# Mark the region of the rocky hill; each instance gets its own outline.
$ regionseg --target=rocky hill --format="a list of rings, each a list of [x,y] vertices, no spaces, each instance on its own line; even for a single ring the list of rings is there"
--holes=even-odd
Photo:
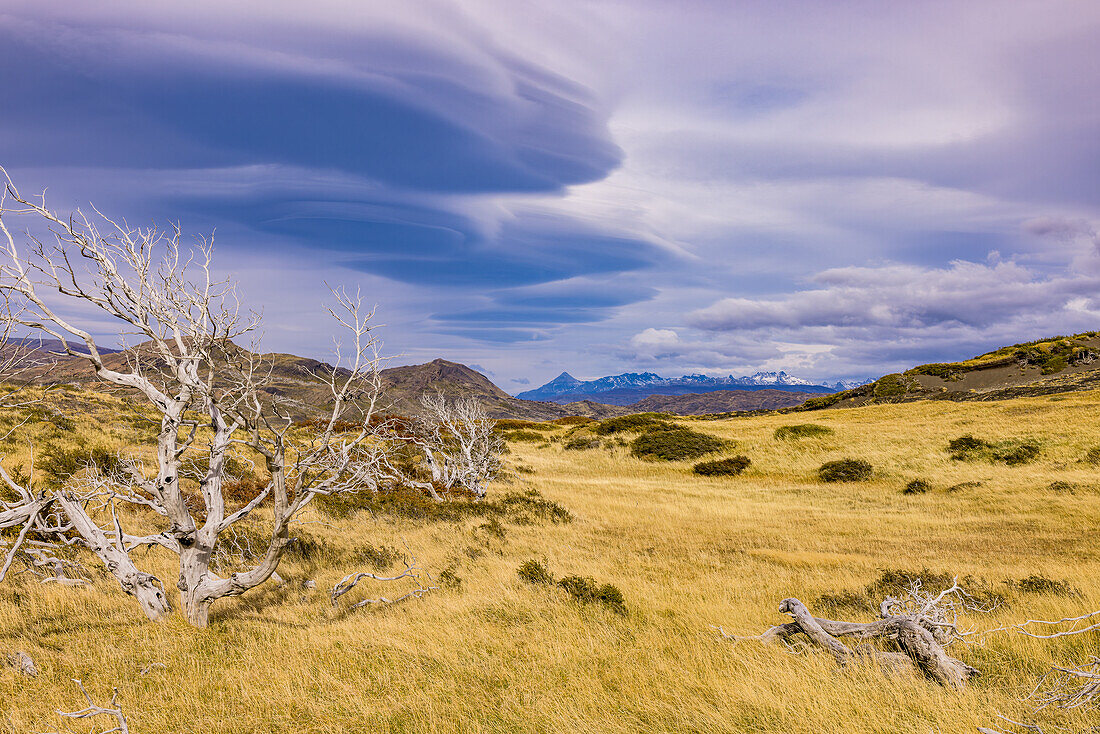
[[[960,362],[923,364],[900,373],[886,375],[867,385],[806,401],[800,408],[808,410],[836,407],[848,407],[929,399],[963,401],[980,400],[985,401],[1095,389],[1100,388],[1100,332],[1087,332],[1070,336],[1060,336],[1008,346]]]

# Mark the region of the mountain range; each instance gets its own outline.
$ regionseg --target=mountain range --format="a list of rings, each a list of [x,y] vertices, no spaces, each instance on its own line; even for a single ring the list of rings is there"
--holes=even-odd
[[[840,382],[833,384],[819,384],[790,375],[786,371],[773,372],[758,372],[750,376],[709,377],[700,373],[673,378],[665,378],[651,372],[619,374],[586,381],[580,380],[565,372],[540,387],[517,394],[517,399],[547,401],[563,404],[587,398],[614,405],[627,405],[653,395],[680,395],[735,390],[739,391],[772,390],[824,394],[861,386],[865,381]]]

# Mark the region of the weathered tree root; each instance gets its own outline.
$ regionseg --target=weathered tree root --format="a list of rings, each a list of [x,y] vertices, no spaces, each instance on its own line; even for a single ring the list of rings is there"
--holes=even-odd
[[[872,659],[888,670],[902,670],[918,672],[944,686],[956,689],[963,689],[970,678],[979,674],[978,670],[948,655],[934,633],[935,624],[920,617],[887,615],[883,604],[883,618],[869,623],[858,623],[815,618],[800,600],[788,597],[780,603],[779,611],[793,617],[793,621],[772,627],[756,638],[765,643],[784,641],[799,633],[804,634],[814,645],[829,650],[841,665],[855,659]],[[861,641],[876,639],[889,640],[897,647],[897,651],[881,651],[869,645],[857,645],[854,650],[844,645],[837,637],[853,637]]]

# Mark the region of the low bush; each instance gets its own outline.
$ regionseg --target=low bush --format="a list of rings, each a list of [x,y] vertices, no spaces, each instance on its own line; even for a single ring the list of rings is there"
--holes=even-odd
[[[973,489],[982,486],[982,482],[978,481],[966,481],[950,486],[945,490],[948,492],[956,492],[964,490]]]
[[[456,574],[457,568],[453,565],[446,568],[437,575],[436,579],[442,589],[455,590],[462,588],[463,579]]]
[[[535,489],[495,495],[480,501],[460,497],[438,503],[419,489],[398,488],[381,492],[362,492],[319,497],[314,500],[319,510],[332,517],[345,518],[363,510],[390,517],[431,522],[459,522],[467,519],[496,517],[516,524],[529,525],[542,521],[556,524],[572,522],[573,516],[565,507],[544,497]]]
[[[662,429],[647,431],[630,443],[632,456],[644,459],[672,461],[696,459],[724,448],[726,443],[712,436],[686,428],[671,427]]]
[[[569,426],[584,425],[595,422],[592,418],[584,416],[565,416],[549,421],[554,424]]]
[[[877,609],[879,604],[886,596],[903,597],[915,583],[919,583],[924,592],[936,592],[951,587],[955,580],[955,574],[936,572],[925,568],[918,571],[899,569],[881,569],[879,577],[865,587],[865,593],[869,602]],[[958,577],[958,583],[976,602],[984,606],[998,605],[1005,601],[1005,595],[994,588],[988,581],[969,575]]]
[[[628,415],[601,421],[594,429],[598,435],[605,435],[622,432],[642,432],[657,427],[671,426],[669,421],[670,415],[663,413],[655,413],[651,412]]]
[[[751,464],[751,460],[747,456],[741,455],[714,461],[696,463],[692,469],[693,473],[705,476],[735,476],[741,473]]]
[[[1005,583],[1016,590],[1021,592],[1039,595],[1046,594],[1065,597],[1079,596],[1081,592],[1066,581],[1049,578],[1043,574],[1035,574],[1015,581],[1006,581]]]
[[[377,571],[386,571],[399,561],[404,561],[406,555],[398,549],[390,546],[374,546],[369,544],[357,549],[353,554],[353,560],[357,563],[364,564]]]
[[[817,472],[820,480],[826,482],[844,482],[865,481],[871,478],[873,467],[867,462],[860,460],[847,458],[823,463]]]
[[[851,391],[845,391],[808,399],[799,406],[799,410],[815,410],[827,408],[838,403],[845,398],[849,396]]]
[[[503,431],[514,430],[523,430],[546,431],[554,430],[554,426],[547,423],[526,420],[514,419],[499,419],[495,421],[494,427],[499,430]]]
[[[93,466],[102,473],[108,475],[116,473],[123,464],[116,452],[106,445],[81,445],[73,447],[46,443],[36,461],[35,469],[45,477],[47,485],[55,488],[63,486],[71,477]]]
[[[992,453],[992,460],[1000,461],[1010,466],[1016,466],[1030,463],[1036,459],[1040,452],[1039,446],[1032,442],[1006,442],[997,446]]]
[[[591,577],[569,576],[559,580],[558,585],[566,591],[574,601],[584,604],[602,604],[618,614],[626,615],[627,611],[622,591],[612,584],[608,583],[600,585]]]
[[[972,460],[992,447],[992,444],[977,438],[969,433],[949,441],[947,448],[951,459],[960,461],[967,460]]]
[[[530,442],[535,442],[545,440],[545,436],[537,431],[527,430],[514,430],[503,433],[504,437],[507,441]]]
[[[924,479],[914,479],[907,484],[902,493],[905,494],[919,494],[928,492],[932,489],[932,485]]]
[[[522,580],[528,583],[538,585],[552,585],[554,582],[554,576],[545,563],[533,559],[525,562],[518,567],[517,574]]]
[[[1086,453],[1084,459],[1085,462],[1093,465],[1100,465],[1100,445],[1089,449]]]
[[[1066,492],[1073,493],[1074,489],[1074,484],[1061,480],[1052,482],[1048,485],[1047,490],[1055,492]]]
[[[832,428],[816,424],[798,424],[783,426],[776,428],[774,432],[774,438],[778,440],[794,440],[804,438],[815,438],[833,434],[834,432]]]
[[[597,449],[601,447],[601,443],[598,438],[582,436],[580,437],[575,437],[565,442],[562,447],[566,450],[586,450]]]

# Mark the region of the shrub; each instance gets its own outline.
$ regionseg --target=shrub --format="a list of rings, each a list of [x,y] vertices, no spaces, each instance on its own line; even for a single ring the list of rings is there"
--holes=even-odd
[[[494,427],[499,430],[504,431],[521,429],[522,430],[547,431],[554,430],[554,426],[547,423],[526,420],[514,419],[499,419],[495,421]]]
[[[558,585],[566,591],[574,601],[584,604],[602,604],[619,614],[625,615],[627,611],[622,592],[614,585],[607,583],[600,585],[591,577],[569,576],[559,580]]]
[[[1074,485],[1065,481],[1054,481],[1048,485],[1048,490],[1056,492],[1066,492],[1073,493]]]
[[[706,476],[712,476],[716,475],[727,476],[735,476],[741,473],[751,464],[751,460],[747,457],[743,455],[736,456],[714,461],[696,463],[691,470],[696,474]]]
[[[958,491],[976,488],[982,486],[982,482],[978,481],[968,481],[960,483],[951,486],[946,489],[947,492],[956,492]]]
[[[838,403],[849,395],[851,391],[845,391],[808,399],[798,407],[804,410],[814,410],[827,408]]]
[[[1100,445],[1089,449],[1085,455],[1084,461],[1093,465],[1100,465]]]
[[[599,435],[606,435],[621,432],[640,432],[657,427],[672,426],[669,422],[670,415],[663,413],[650,413],[635,414],[608,419],[600,422],[595,428],[595,432]]]
[[[1034,594],[1049,594],[1057,596],[1079,596],[1080,592],[1068,582],[1050,578],[1042,574],[1034,574],[1030,576],[1014,581],[1005,581],[1007,585],[1019,591]]]
[[[686,428],[670,427],[666,429],[651,430],[636,438],[631,444],[631,454],[638,458],[669,461],[694,459],[719,450],[727,446],[724,442],[712,436]]]
[[[437,581],[442,588],[452,590],[456,590],[460,588],[463,582],[462,578],[457,575],[455,566],[450,566],[441,571],[437,576]]]
[[[927,492],[932,489],[932,485],[924,479],[914,479],[907,484],[902,493],[905,494],[918,494]]]
[[[774,438],[778,440],[793,440],[803,438],[815,438],[833,434],[834,432],[832,428],[815,424],[798,424],[782,426],[774,430]]]
[[[517,575],[524,581],[531,584],[542,585],[552,585],[554,582],[553,574],[545,564],[539,561],[531,559],[518,566]]]
[[[592,418],[584,416],[565,416],[549,421],[552,423],[558,425],[565,425],[570,426],[583,425],[595,422]]]
[[[540,433],[536,431],[524,430],[515,430],[504,433],[504,438],[510,441],[531,442],[542,441],[545,437]]]
[[[104,474],[113,474],[121,468],[121,462],[117,454],[109,447],[102,445],[68,447],[49,443],[44,446],[36,467],[45,476],[47,484],[52,487],[61,487],[74,475],[79,473],[93,465]]]
[[[402,487],[380,492],[362,492],[319,497],[314,501],[320,510],[333,517],[347,517],[361,510],[397,518],[435,522],[458,522],[471,518],[486,518],[496,517],[518,524],[533,524],[538,521],[546,521],[557,524],[570,522],[573,518],[569,510],[554,501],[546,499],[535,488],[523,492],[512,492],[479,501],[461,498],[438,502],[420,490]]]
[[[947,448],[951,459],[956,460],[970,460],[974,458],[979,454],[984,452],[992,447],[991,444],[981,439],[976,438],[969,433],[949,441]]]
[[[877,608],[879,603],[887,596],[902,597],[915,582],[919,582],[924,592],[931,592],[949,588],[955,581],[955,574],[934,572],[926,568],[918,571],[898,569],[881,569],[879,577],[864,588],[869,601]],[[958,577],[958,584],[976,601],[982,605],[1000,604],[1005,601],[1005,595],[999,592],[986,580],[967,575]]]
[[[599,438],[581,436],[573,438],[563,444],[563,449],[568,450],[588,450],[600,448],[601,444]]]
[[[870,479],[874,468],[865,461],[847,458],[824,463],[818,470],[818,476],[821,481],[828,482],[841,482],[864,481]]]
[[[872,393],[875,398],[888,398],[902,396],[917,384],[915,382],[901,374],[889,374],[881,378],[872,384]]]
[[[354,554],[354,560],[359,563],[365,564],[377,571],[385,571],[392,567],[396,562],[405,558],[405,554],[393,547],[387,546],[380,546],[376,547],[368,544],[356,550]]]
[[[993,461],[1001,461],[1010,466],[1015,466],[1030,463],[1038,457],[1040,450],[1038,445],[1032,442],[1023,442],[1021,443],[1006,443],[995,448],[992,454]]]

